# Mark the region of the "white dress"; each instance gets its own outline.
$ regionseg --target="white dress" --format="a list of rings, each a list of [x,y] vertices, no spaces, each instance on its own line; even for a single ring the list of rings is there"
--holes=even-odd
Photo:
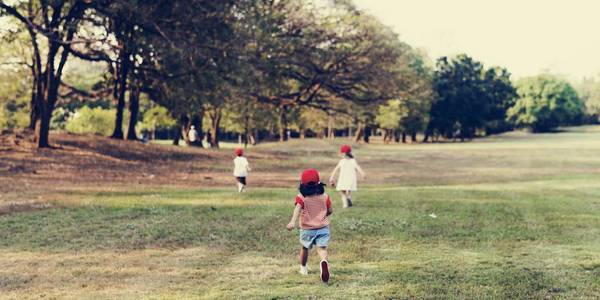
[[[239,156],[234,159],[234,168],[233,175],[236,177],[247,177],[248,175],[249,164],[246,158],[241,156]]]
[[[338,163],[339,171],[339,176],[338,180],[336,184],[336,191],[357,191],[357,164],[355,159],[344,158]]]

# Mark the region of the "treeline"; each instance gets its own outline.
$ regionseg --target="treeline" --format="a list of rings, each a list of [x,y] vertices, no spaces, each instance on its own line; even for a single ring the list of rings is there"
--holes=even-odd
[[[585,105],[583,100],[596,99],[595,82],[586,86],[587,95],[580,97],[567,81],[548,75],[520,80],[514,87],[506,68],[488,67],[465,55],[438,59],[435,65],[420,51],[401,41],[392,30],[358,9],[349,1],[314,2],[301,0],[226,0],[154,1],[66,0],[30,1],[0,1],[0,13],[11,20],[9,31],[2,32],[3,48],[15,66],[10,70],[28,82],[15,82],[3,91],[15,95],[4,100],[4,115],[13,112],[19,119],[4,117],[6,126],[22,126],[24,114],[40,148],[49,146],[48,135],[50,128],[56,127],[85,132],[88,125],[103,124],[100,133],[110,133],[113,138],[137,140],[140,130],[147,132],[176,127],[171,136],[176,144],[182,139],[189,143],[189,130],[193,126],[201,139],[206,135],[211,147],[218,147],[220,137],[232,133],[253,144],[264,138],[284,140],[289,137],[350,135],[367,143],[375,128],[384,131],[386,142],[416,140],[418,133],[424,133],[424,141],[452,138],[466,139],[527,126],[536,131],[548,131],[558,126],[586,122],[598,115],[591,105]],[[77,85],[78,78],[65,79],[69,63],[85,61],[102,70],[92,83]],[[114,126],[107,131],[105,119],[108,109]]]

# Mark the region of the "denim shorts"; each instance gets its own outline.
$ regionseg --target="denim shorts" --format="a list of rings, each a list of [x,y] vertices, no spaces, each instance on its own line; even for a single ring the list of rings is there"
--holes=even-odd
[[[304,248],[311,249],[315,245],[318,247],[327,247],[330,237],[330,231],[328,226],[322,228],[316,229],[307,230],[303,229],[300,229],[300,242]]]

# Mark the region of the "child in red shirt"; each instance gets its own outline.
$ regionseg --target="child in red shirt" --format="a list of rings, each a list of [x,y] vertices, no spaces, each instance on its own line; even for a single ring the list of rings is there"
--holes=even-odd
[[[288,231],[294,229],[299,216],[300,236],[300,242],[302,246],[300,253],[300,262],[301,264],[300,273],[304,275],[308,274],[307,266],[308,252],[315,244],[317,247],[317,251],[321,259],[320,265],[321,275],[321,280],[326,283],[329,281],[329,267],[327,259],[327,248],[330,237],[329,222],[329,217],[332,213],[331,201],[324,189],[325,185],[320,182],[320,177],[318,171],[314,169],[307,169],[302,173],[301,182],[299,189],[300,193],[296,198],[294,212],[291,220],[287,226]]]

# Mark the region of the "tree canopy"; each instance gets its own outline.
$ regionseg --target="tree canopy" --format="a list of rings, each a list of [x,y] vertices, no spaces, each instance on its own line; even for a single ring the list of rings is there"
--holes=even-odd
[[[368,142],[371,135],[381,129],[388,141],[405,141],[408,134],[414,142],[418,133],[424,133],[425,137],[466,138],[506,131],[516,126],[544,130],[581,120],[581,101],[569,100],[548,100],[556,115],[532,108],[543,104],[529,105],[525,98],[538,99],[527,93],[517,95],[509,71],[501,67],[487,67],[467,54],[438,58],[434,67],[424,52],[400,40],[398,35],[374,17],[356,8],[351,1],[265,0],[124,1],[104,0],[0,1],[0,17],[10,21],[8,29],[0,33],[1,41],[0,67],[11,72],[1,74],[4,80],[15,84],[0,84],[0,124],[4,127],[21,127],[27,123],[33,129],[39,147],[49,147],[48,135],[50,128],[64,128],[73,115],[106,114],[107,109],[115,113],[111,137],[119,139],[137,140],[140,131],[170,130],[175,144],[182,138],[189,144],[187,131],[194,125],[200,137],[206,136],[211,147],[218,147],[220,138],[234,135],[253,143],[263,138],[286,140],[290,131],[299,136],[313,135],[317,136],[354,135],[355,140]],[[585,113],[597,120],[596,82],[586,82],[577,87],[585,104]],[[68,66],[94,64],[86,71]],[[567,108],[556,109],[555,104]]]
[[[575,124],[581,120],[584,110],[584,106],[573,87],[566,81],[551,75],[539,75],[539,76],[524,78],[518,81],[517,85],[518,99],[513,107],[508,110],[507,118],[518,127],[528,128],[536,132],[546,132],[554,129],[560,126]]]

